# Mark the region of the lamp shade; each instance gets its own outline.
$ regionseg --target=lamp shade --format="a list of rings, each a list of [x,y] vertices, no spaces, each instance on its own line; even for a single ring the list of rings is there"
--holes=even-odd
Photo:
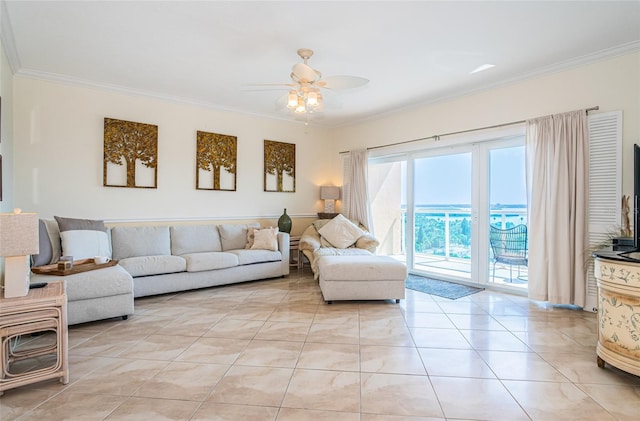
[[[20,209],[15,209],[13,213],[0,213],[0,256],[10,257],[13,256],[24,256],[39,253],[39,247],[38,217],[36,213],[21,213]]]
[[[340,195],[340,188],[336,186],[321,186],[320,191],[320,199],[327,200],[335,200],[339,199]]]

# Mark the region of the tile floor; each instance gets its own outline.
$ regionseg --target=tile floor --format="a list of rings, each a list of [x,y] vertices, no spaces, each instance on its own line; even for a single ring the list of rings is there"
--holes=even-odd
[[[116,319],[70,327],[70,383],[65,386],[53,380],[7,391],[0,399],[0,420],[13,420],[353,420],[372,421],[460,419],[469,420],[640,420],[640,378],[612,368],[599,369],[595,362],[596,322],[595,314],[544,305],[520,297],[486,291],[454,301],[409,290],[400,304],[389,302],[341,302],[326,306],[308,268],[284,278],[140,299],[136,300],[136,314],[125,321]]]

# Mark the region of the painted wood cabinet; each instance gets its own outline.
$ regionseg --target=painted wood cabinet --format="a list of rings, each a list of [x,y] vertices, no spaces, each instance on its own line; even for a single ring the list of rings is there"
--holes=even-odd
[[[640,375],[640,263],[596,257],[594,271],[597,280],[598,298],[598,328],[597,361],[599,367],[604,368],[606,363],[633,374]]]

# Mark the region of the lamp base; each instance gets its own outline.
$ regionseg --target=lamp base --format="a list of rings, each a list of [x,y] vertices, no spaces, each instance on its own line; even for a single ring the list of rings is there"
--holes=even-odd
[[[331,199],[325,199],[324,202],[324,212],[327,213],[334,213],[335,211],[335,200]]]
[[[29,281],[30,277],[28,261],[28,256],[12,256],[8,257],[5,257],[4,292],[4,298],[9,298],[22,297],[27,295],[29,291]]]

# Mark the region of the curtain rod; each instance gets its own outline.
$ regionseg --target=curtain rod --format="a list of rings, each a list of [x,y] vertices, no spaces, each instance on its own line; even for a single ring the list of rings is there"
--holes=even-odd
[[[415,139],[398,142],[389,144],[370,147],[366,148],[367,151],[372,150],[394,146],[396,146],[414,142],[432,139],[436,141],[440,141],[440,137],[467,133],[477,131],[497,128],[524,123],[528,120],[521,120],[517,121],[478,128],[470,129],[447,133],[439,135],[434,135],[426,137]],[[599,106],[595,106],[585,109],[586,112],[592,111],[599,110]],[[338,153],[341,154],[349,153],[351,151],[342,151]]]

